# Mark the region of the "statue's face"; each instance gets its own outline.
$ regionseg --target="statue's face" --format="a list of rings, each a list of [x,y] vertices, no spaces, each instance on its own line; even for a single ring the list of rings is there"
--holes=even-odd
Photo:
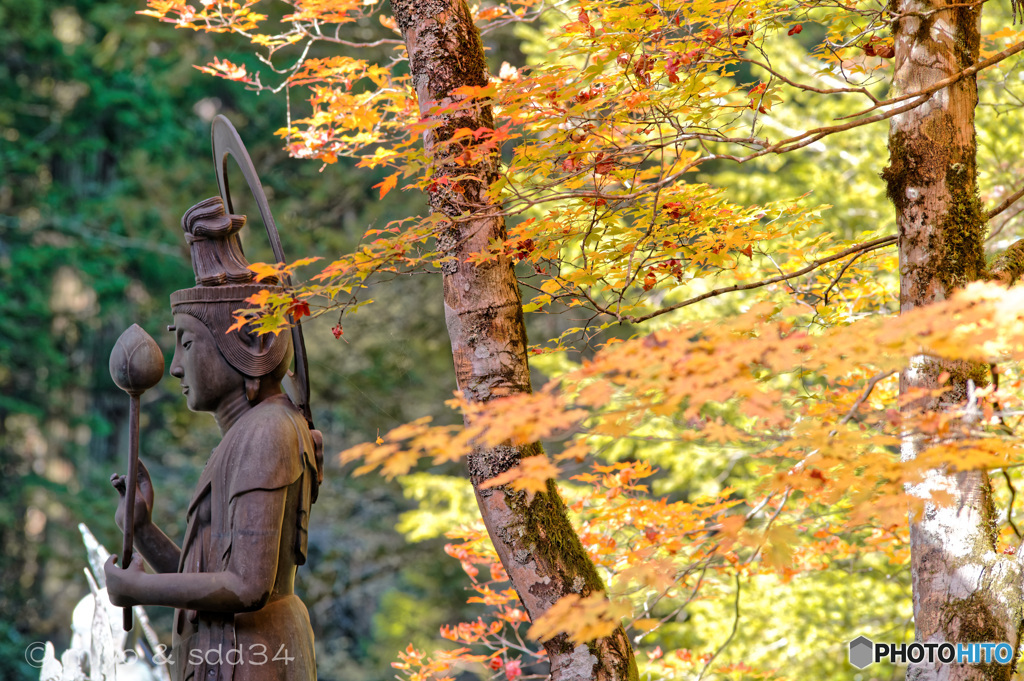
[[[193,411],[215,411],[226,400],[245,392],[244,377],[223,358],[209,329],[197,319],[187,314],[180,313],[174,315],[176,339],[175,351],[170,368],[170,374],[180,379],[189,409]]]

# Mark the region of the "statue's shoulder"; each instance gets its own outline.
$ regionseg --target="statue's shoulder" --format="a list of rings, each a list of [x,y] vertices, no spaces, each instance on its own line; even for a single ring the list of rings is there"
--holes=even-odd
[[[220,447],[231,461],[225,461],[229,495],[234,496],[253,489],[277,489],[293,483],[302,472],[303,455],[310,437],[308,429],[301,414],[286,396],[281,395],[266,400],[253,408],[240,418],[225,437]]]
[[[248,411],[241,417],[225,438],[225,443],[229,437],[233,440],[244,441],[251,446],[258,446],[262,443],[272,446],[278,446],[288,444],[297,445],[297,437],[301,439],[309,430],[301,414],[286,395],[282,394],[265,400]]]

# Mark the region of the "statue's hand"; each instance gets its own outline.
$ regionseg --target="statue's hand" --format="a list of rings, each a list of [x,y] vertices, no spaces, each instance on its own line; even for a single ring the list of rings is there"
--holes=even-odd
[[[139,460],[134,510],[134,530],[137,532],[151,523],[154,494],[150,476],[144,464]],[[124,519],[127,494],[126,475],[119,475],[115,473],[110,478],[112,485],[118,492],[120,497],[115,516],[115,520],[119,528],[124,530]]]
[[[135,595],[144,591],[141,584],[146,575],[143,565],[143,559],[139,556],[135,556],[128,568],[123,569],[116,564],[119,557],[112,555],[104,565],[105,579],[109,598],[112,604],[119,607],[133,606],[141,603]]]

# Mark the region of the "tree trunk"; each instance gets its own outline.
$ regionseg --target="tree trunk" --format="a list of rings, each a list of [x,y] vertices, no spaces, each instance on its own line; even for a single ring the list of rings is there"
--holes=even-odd
[[[457,383],[467,401],[478,402],[531,391],[520,293],[511,260],[507,257],[474,266],[467,257],[506,240],[505,224],[486,192],[498,175],[500,158],[494,153],[460,166],[456,162],[472,144],[472,138],[449,142],[457,128],[494,128],[491,108],[483,105],[470,112],[439,116],[439,125],[423,135],[426,151],[434,163],[434,179],[471,175],[475,178],[435,183],[429,199],[432,210],[448,221],[438,240],[439,249],[450,258],[443,266],[445,315],[453,353]],[[474,450],[469,459],[470,474],[482,516],[501,561],[531,619],[543,614],[560,598],[571,593],[586,595],[605,587],[572,527],[554,483],[549,481],[548,491],[529,498],[508,488],[481,489],[481,484],[517,465],[522,457],[544,453],[539,444]],[[430,108],[455,101],[452,92],[462,86],[486,86],[488,71],[480,38],[464,0],[392,0],[393,11],[404,38],[422,117],[432,116]],[[554,681],[637,679],[637,668],[624,629],[620,626],[611,636],[574,647],[563,634],[545,644]]]
[[[984,252],[985,217],[977,195],[974,114],[978,99],[976,79],[970,75],[937,92],[921,106],[891,118],[889,139],[890,163],[882,174],[896,211],[899,234],[901,312],[947,298],[956,289],[985,275]],[[996,553],[995,520],[988,474],[983,471],[949,472],[935,469],[910,492],[927,500],[936,490],[950,496],[941,504],[926,501],[922,515],[911,519],[911,560],[915,637],[918,642],[1006,642],[1018,646],[1021,617],[1021,572],[1018,560]],[[978,61],[980,4],[948,6],[944,0],[892,0],[891,9],[896,14],[894,96],[920,91]],[[988,369],[985,365],[945,362],[919,355],[901,376],[901,394],[916,388],[937,388],[939,374],[948,371],[950,392],[938,399],[921,399],[903,408],[908,413],[962,406],[967,397],[969,381],[980,387],[988,383]],[[936,663],[910,664],[907,679],[1010,679],[1013,666]],[[903,446],[903,460],[915,458],[925,445],[921,437],[907,434]]]

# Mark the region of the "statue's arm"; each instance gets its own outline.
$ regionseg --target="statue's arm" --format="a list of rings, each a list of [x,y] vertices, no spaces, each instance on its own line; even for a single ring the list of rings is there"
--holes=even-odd
[[[177,572],[180,560],[181,550],[156,524],[150,521],[147,525],[137,527],[134,536],[134,546],[157,573],[173,573]]]
[[[260,609],[269,600],[276,578],[287,487],[274,490],[251,490],[234,499],[234,521],[232,525],[231,550],[226,570],[214,572],[150,574],[143,571],[141,565],[135,561],[127,570],[116,566],[112,558],[105,566],[108,592],[112,603],[117,606],[142,605],[157,605],[213,612],[244,612]]]

